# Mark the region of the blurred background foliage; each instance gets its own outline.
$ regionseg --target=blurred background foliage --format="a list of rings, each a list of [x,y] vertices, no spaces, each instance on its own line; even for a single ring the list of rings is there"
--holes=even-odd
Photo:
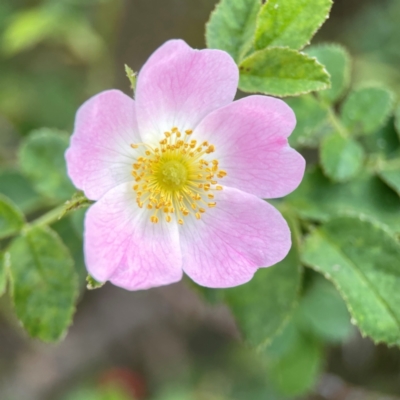
[[[107,287],[96,293],[82,293],[76,322],[65,342],[56,348],[48,348],[28,340],[10,312],[7,298],[3,297],[0,304],[0,400],[126,400],[151,398],[157,400],[277,400],[303,396],[308,399],[333,400],[400,398],[400,351],[373,345],[368,339],[362,339],[351,323],[345,305],[332,285],[310,270],[306,270],[301,300],[290,323],[274,338],[263,358],[238,344],[238,333],[230,316],[222,306],[206,305],[180,284],[146,293],[120,293],[119,289]],[[25,173],[32,173],[32,164],[40,171],[40,161],[51,159],[55,171],[65,167],[56,162],[61,156],[73,127],[74,115],[83,101],[102,90],[114,87],[130,92],[123,65],[127,64],[137,71],[153,50],[169,38],[181,37],[194,47],[204,48],[204,25],[215,5],[215,0],[0,0],[0,192],[8,196],[31,218],[60,201],[68,199],[74,190],[64,182],[53,181],[51,189],[33,184],[35,176],[29,181],[16,168],[19,144],[22,153],[27,140],[39,142],[49,134],[43,127],[60,131],[53,145],[54,154],[29,154],[22,157],[26,164],[21,166]],[[352,78],[353,86],[360,82],[378,81],[387,85],[400,96],[400,2],[396,0],[336,0],[331,16],[312,42],[336,42],[347,48],[353,59]],[[82,252],[82,223],[84,211],[80,210],[53,226],[71,250],[83,289],[85,273]],[[398,141],[393,144],[387,139],[381,146],[389,154]],[[57,200],[50,196],[59,187]],[[208,298],[213,304],[219,299]]]

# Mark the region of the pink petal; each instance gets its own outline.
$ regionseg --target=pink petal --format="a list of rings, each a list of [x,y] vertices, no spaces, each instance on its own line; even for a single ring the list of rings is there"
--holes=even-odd
[[[204,139],[215,145],[217,151],[211,155],[219,160],[221,168],[227,171],[227,176],[221,181],[224,185],[231,186],[263,198],[275,198],[285,196],[296,188],[300,183],[304,174],[305,162],[302,156],[288,145],[287,138],[294,129],[296,122],[294,113],[288,105],[281,100],[265,96],[249,96],[228,105],[211,113],[201,122],[192,135],[194,139],[199,138]]]
[[[66,153],[68,173],[75,186],[83,191],[87,197],[93,200],[97,200],[110,189],[124,182],[132,180],[131,172],[135,151],[130,147],[130,143],[140,142],[137,125],[134,100],[117,90],[111,90],[100,93],[84,103],[77,112],[74,132],[71,138],[70,146]]]
[[[157,140],[161,134],[175,126],[182,130],[193,129],[205,115],[214,110],[231,102],[236,94],[238,79],[238,69],[235,63],[228,53],[218,50],[193,50],[181,40],[169,40],[153,54],[140,71],[136,89],[136,99],[139,128],[144,141]]]
[[[86,266],[90,274],[97,280],[102,282],[108,280],[114,284],[129,290],[139,290],[169,284],[180,280],[182,276],[182,264],[177,223],[168,223],[163,220],[156,224],[150,222],[150,211],[138,207],[135,200],[136,196],[130,183],[125,183],[109,191],[96,203],[87,212],[85,221],[84,246]]]
[[[278,211],[268,203],[254,196],[233,188],[224,187],[222,191],[216,193],[216,207],[207,209],[200,221],[194,220],[190,221],[182,227],[180,239],[183,258],[183,268],[186,274],[199,284],[204,286],[217,288],[232,287],[248,282],[259,267],[268,267],[282,260],[287,254],[291,246],[291,235],[287,223]]]

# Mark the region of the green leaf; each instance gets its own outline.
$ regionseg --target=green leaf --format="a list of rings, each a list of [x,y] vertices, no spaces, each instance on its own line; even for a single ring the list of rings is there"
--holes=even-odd
[[[389,90],[382,87],[364,87],[352,91],[344,102],[341,111],[341,118],[343,122],[353,134],[370,134],[384,125],[393,109],[394,94]]]
[[[293,221],[290,221],[293,241],[292,247],[287,257],[282,261],[274,266],[267,268],[260,268],[250,282],[234,288],[224,290],[224,296],[226,302],[232,311],[238,323],[240,329],[243,334],[246,341],[255,346],[262,344],[267,344],[283,325],[289,316],[293,311],[298,299],[302,276],[298,250],[297,227]]]
[[[307,171],[303,180],[298,189],[284,199],[286,203],[303,218],[318,221],[326,221],[336,216],[346,214],[365,215],[387,225],[394,232],[400,232],[400,204],[398,196],[377,177],[363,172],[355,179],[347,183],[334,183],[325,177],[319,168],[315,168]]]
[[[308,95],[287,99],[285,101],[293,110],[295,112],[297,123],[295,128],[289,139],[290,145],[297,148],[300,147],[314,147],[318,144],[323,127],[328,118],[328,112],[313,95]]]
[[[338,133],[335,133],[324,138],[321,144],[320,153],[320,158],[322,167],[325,174],[334,181],[341,182],[348,181],[358,174],[363,164],[364,158],[365,157],[363,148],[354,140],[350,138],[344,137]]]
[[[340,99],[349,86],[350,80],[350,62],[351,64],[350,56],[346,50],[340,45],[328,44],[318,45],[307,48],[306,53],[312,57],[316,57],[319,62],[325,66],[331,77],[331,88],[320,92],[319,95],[322,99],[330,103],[334,103]]]
[[[75,229],[73,220],[74,213],[69,216],[63,218],[59,220],[52,225],[52,229],[54,229],[68,249],[74,261],[74,266],[77,273],[79,284],[80,289],[83,289],[85,285],[85,279],[87,275],[87,271],[85,266],[83,248],[83,241],[82,232],[79,234]]]
[[[38,193],[34,191],[30,183],[19,171],[11,169],[0,170],[0,192],[6,196],[14,202],[18,208],[27,213],[34,209],[41,203],[41,199]]]
[[[278,46],[288,47],[296,50],[300,49],[306,45],[328,17],[332,4],[332,0],[268,0],[263,6],[258,16],[255,37],[255,46],[257,50],[263,49],[267,47]]]
[[[326,278],[333,282],[345,300],[353,319],[364,335],[368,335],[377,343],[383,342],[392,345],[396,344],[400,345],[400,288],[400,245],[392,235],[378,225],[356,217],[341,217],[330,221],[312,233],[305,242],[302,253],[302,259],[305,264],[324,274]]]
[[[8,266],[6,262],[5,255],[3,252],[0,252],[0,298],[5,292],[7,287],[8,275]]]
[[[306,335],[301,332],[292,320],[285,328],[283,332],[276,338],[266,352],[268,376],[269,380],[280,393],[287,396],[299,396],[308,392],[315,384],[321,369],[323,357],[322,347],[320,342],[314,338]]]
[[[15,206],[11,200],[1,194],[0,195],[0,239],[17,233],[21,230],[24,225],[24,216],[20,210]]]
[[[387,161],[380,163],[378,172],[378,176],[390,187],[400,196],[400,159],[397,158],[392,161]]]
[[[206,26],[206,37],[207,47],[219,49],[226,51],[239,63],[251,47],[255,28],[257,15],[261,6],[261,0],[221,0],[211,15],[210,19]]]
[[[77,280],[71,255],[56,233],[48,228],[34,227],[12,242],[9,248],[12,295],[16,313],[22,324],[31,336],[47,342],[56,341],[63,337],[71,321],[75,306],[74,306],[77,295]]]
[[[253,93],[258,92],[281,97],[290,96],[294,96],[328,88],[330,84],[329,76],[324,67],[314,59],[302,53],[286,48],[268,48],[254,53],[242,61],[239,67],[240,75],[239,88],[244,91]]]
[[[71,197],[75,190],[66,173],[66,165],[64,155],[69,143],[69,138],[67,134],[59,131],[44,128],[31,133],[23,143],[20,150],[19,157],[20,165],[23,172],[30,180],[37,191],[43,195],[56,200],[63,201]]]
[[[333,285],[328,281],[322,278],[315,279],[303,298],[296,314],[296,319],[303,331],[316,336],[325,342],[339,343],[349,338],[353,330],[350,320],[350,315],[343,300]]]

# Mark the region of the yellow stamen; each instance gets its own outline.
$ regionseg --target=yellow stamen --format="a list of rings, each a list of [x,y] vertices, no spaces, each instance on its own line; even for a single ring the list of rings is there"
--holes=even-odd
[[[209,154],[215,152],[215,146],[206,141],[200,142],[195,139],[189,140],[189,136],[194,132],[190,129],[184,130],[184,136],[181,140],[182,132],[175,126],[164,132],[157,145],[153,146],[145,143],[133,143],[130,148],[139,149],[136,160],[132,165],[132,175],[136,183],[132,187],[136,194],[136,202],[139,207],[155,211],[149,218],[152,223],[158,223],[160,218],[156,215],[159,211],[163,214],[167,223],[171,222],[174,218],[179,225],[183,225],[186,217],[193,215],[197,220],[201,219],[201,214],[207,211],[199,205],[211,207],[217,207],[217,201],[208,202],[216,197],[210,192],[223,189],[217,180],[224,178],[228,173],[224,170],[220,169],[218,160],[209,158]]]

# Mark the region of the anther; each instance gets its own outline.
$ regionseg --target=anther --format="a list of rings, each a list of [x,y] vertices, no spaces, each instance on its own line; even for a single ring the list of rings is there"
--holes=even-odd
[[[211,153],[215,151],[215,149],[214,145],[210,145],[207,149],[206,152],[207,154]]]

